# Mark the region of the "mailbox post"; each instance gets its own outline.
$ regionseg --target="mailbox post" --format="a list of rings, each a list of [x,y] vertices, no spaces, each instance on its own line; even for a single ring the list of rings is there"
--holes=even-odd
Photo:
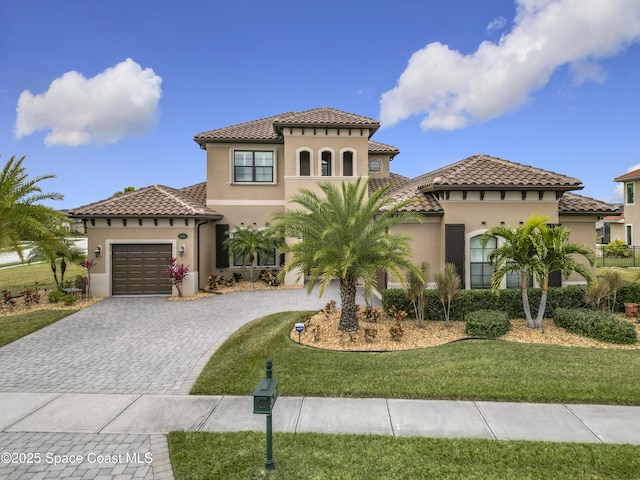
[[[272,446],[272,410],[278,395],[277,391],[278,379],[272,379],[272,362],[270,358],[266,362],[266,378],[261,379],[253,394],[254,404],[254,414],[266,414],[266,456],[264,464],[266,470],[271,471],[275,470],[275,464],[273,459]]]

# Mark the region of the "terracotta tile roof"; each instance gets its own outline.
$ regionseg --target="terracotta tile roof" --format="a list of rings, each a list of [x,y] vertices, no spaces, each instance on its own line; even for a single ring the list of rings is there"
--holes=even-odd
[[[173,218],[177,217],[198,218],[222,218],[220,214],[208,208],[205,201],[206,193],[204,184],[199,184],[180,190],[160,185],[154,185],[146,187],[115,197],[73,209],[69,212],[72,217],[152,217]]]
[[[289,112],[277,115],[204,132],[195,135],[193,139],[203,147],[208,142],[242,141],[251,142],[282,143],[281,129],[287,127],[348,128],[370,128],[369,137],[380,127],[378,120],[330,108],[324,107],[300,112]]]
[[[582,183],[579,179],[534,167],[482,154],[478,154],[415,178],[412,182],[419,188],[428,191],[451,189],[461,190],[466,189],[529,189],[574,190],[583,188]]]
[[[569,192],[565,192],[559,200],[558,209],[560,214],[585,214],[608,215],[620,213],[620,209],[619,205],[610,204],[599,200],[584,196]]]
[[[391,159],[400,153],[398,148],[393,146],[378,142],[369,140],[368,150],[370,154],[373,153],[373,154],[378,153],[390,154],[392,155]]]
[[[368,188],[370,193],[373,192],[390,184],[392,184],[393,188],[409,181],[409,178],[392,172],[389,177],[384,177],[370,176]]]
[[[640,178],[640,169],[637,169],[617,177],[613,180],[616,181],[634,180]]]
[[[391,188],[389,194],[396,200],[401,202],[415,198],[415,201],[404,207],[400,211],[434,215],[441,215],[445,212],[433,193],[421,191],[412,180],[408,179],[403,183]]]

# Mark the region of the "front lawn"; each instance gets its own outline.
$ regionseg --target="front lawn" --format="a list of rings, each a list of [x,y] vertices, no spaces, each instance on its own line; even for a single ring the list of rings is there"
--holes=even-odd
[[[5,290],[10,291],[13,296],[19,295],[21,291],[34,288],[37,282],[39,289],[51,289],[55,288],[55,283],[52,271],[48,262],[35,264],[24,265],[0,269],[0,291]],[[72,283],[77,275],[86,276],[86,268],[73,264],[68,264],[65,274],[65,283],[70,280]],[[60,281],[61,270],[58,266],[58,278]]]
[[[627,479],[636,478],[640,468],[640,446],[625,445],[562,443],[468,439],[440,439],[409,437],[316,434],[312,433],[274,433],[273,451],[276,470],[270,474],[264,474],[265,432],[210,433],[206,432],[172,432],[169,436],[172,464],[177,480],[188,480],[222,478],[229,480],[253,478],[292,479],[472,479]]]
[[[32,312],[8,316],[0,316],[0,346],[5,345],[33,332],[49,325],[77,311],[78,310],[38,310]]]
[[[213,355],[192,389],[191,394],[220,394],[251,395],[260,378],[264,377],[264,364],[267,358],[273,359],[274,376],[280,379],[279,389],[280,395],[473,400],[557,403],[578,403],[640,405],[640,383],[634,380],[640,370],[640,352],[632,351],[510,343],[502,341],[468,340],[426,349],[383,353],[356,353],[321,350],[298,345],[287,337],[295,322],[302,321],[307,312],[285,312],[264,317],[246,325],[231,336]]]

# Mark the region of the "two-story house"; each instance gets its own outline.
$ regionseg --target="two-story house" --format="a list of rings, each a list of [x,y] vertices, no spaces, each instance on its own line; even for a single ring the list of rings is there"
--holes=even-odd
[[[624,216],[618,219],[615,224],[610,224],[611,231],[610,236],[610,240],[623,239],[629,247],[634,245],[635,238],[634,225],[636,229],[640,229],[640,201],[636,202],[635,197],[640,180],[640,168],[615,178],[614,181],[622,183],[624,195]],[[614,227],[618,225],[624,225],[624,231],[621,232]]]
[[[208,275],[229,275],[242,267],[225,250],[221,243],[239,227],[264,228],[275,212],[284,210],[292,196],[301,188],[315,189],[320,181],[342,182],[368,176],[370,190],[393,183],[389,194],[399,199],[416,198],[408,208],[420,214],[424,222],[399,226],[398,230],[412,235],[414,262],[428,261],[433,271],[441,269],[447,261],[456,264],[467,288],[487,288],[492,270],[486,259],[494,244],[479,245],[480,235],[493,225],[517,225],[536,212],[550,216],[550,223],[559,223],[572,229],[571,240],[595,247],[595,223],[599,218],[616,213],[616,207],[571,192],[584,188],[579,179],[485,155],[476,155],[412,179],[391,173],[391,162],[399,153],[398,148],[371,140],[380,123],[373,119],[329,108],[319,108],[301,112],[291,112],[197,134],[193,139],[206,153],[206,182],[180,189],[156,185],[71,210],[71,215],[84,220],[88,227],[89,251],[97,256],[98,263],[91,273],[93,294],[102,296],[132,294],[171,294],[171,289],[165,269],[171,256],[191,268],[183,289],[186,296],[205,286]],[[269,259],[256,259],[260,264],[277,267],[283,260],[274,253]],[[512,286],[511,278],[504,285]]]

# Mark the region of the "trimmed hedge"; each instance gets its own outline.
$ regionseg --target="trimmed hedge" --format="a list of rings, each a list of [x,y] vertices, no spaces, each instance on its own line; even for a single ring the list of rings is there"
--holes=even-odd
[[[629,322],[619,319],[612,315],[599,311],[584,309],[576,309],[556,308],[554,316],[554,321],[557,326],[565,329],[569,332],[610,343],[619,344],[633,344],[637,343],[637,332],[635,326]]]
[[[506,334],[511,328],[511,323],[507,314],[502,311],[484,309],[469,313],[465,320],[466,324],[465,329],[465,333],[471,336],[491,338],[498,338]]]
[[[524,318],[521,293],[520,289],[504,289],[497,294],[490,290],[462,290],[456,300],[452,303],[451,312],[451,320],[463,321],[469,313],[479,310],[498,310],[506,313],[509,318]],[[584,286],[578,285],[563,287],[553,287],[549,288],[545,317],[552,318],[555,308],[577,308],[584,307]],[[402,289],[387,289],[382,292],[382,306],[387,313],[391,306],[406,311],[411,318],[415,317],[412,304]],[[443,308],[434,290],[427,290],[425,312],[425,319],[432,320],[444,320]],[[541,294],[541,289],[529,289],[529,299],[532,315],[536,316]],[[640,300],[640,288],[627,288],[627,290],[623,289],[618,293],[618,301],[620,305],[636,295]]]

